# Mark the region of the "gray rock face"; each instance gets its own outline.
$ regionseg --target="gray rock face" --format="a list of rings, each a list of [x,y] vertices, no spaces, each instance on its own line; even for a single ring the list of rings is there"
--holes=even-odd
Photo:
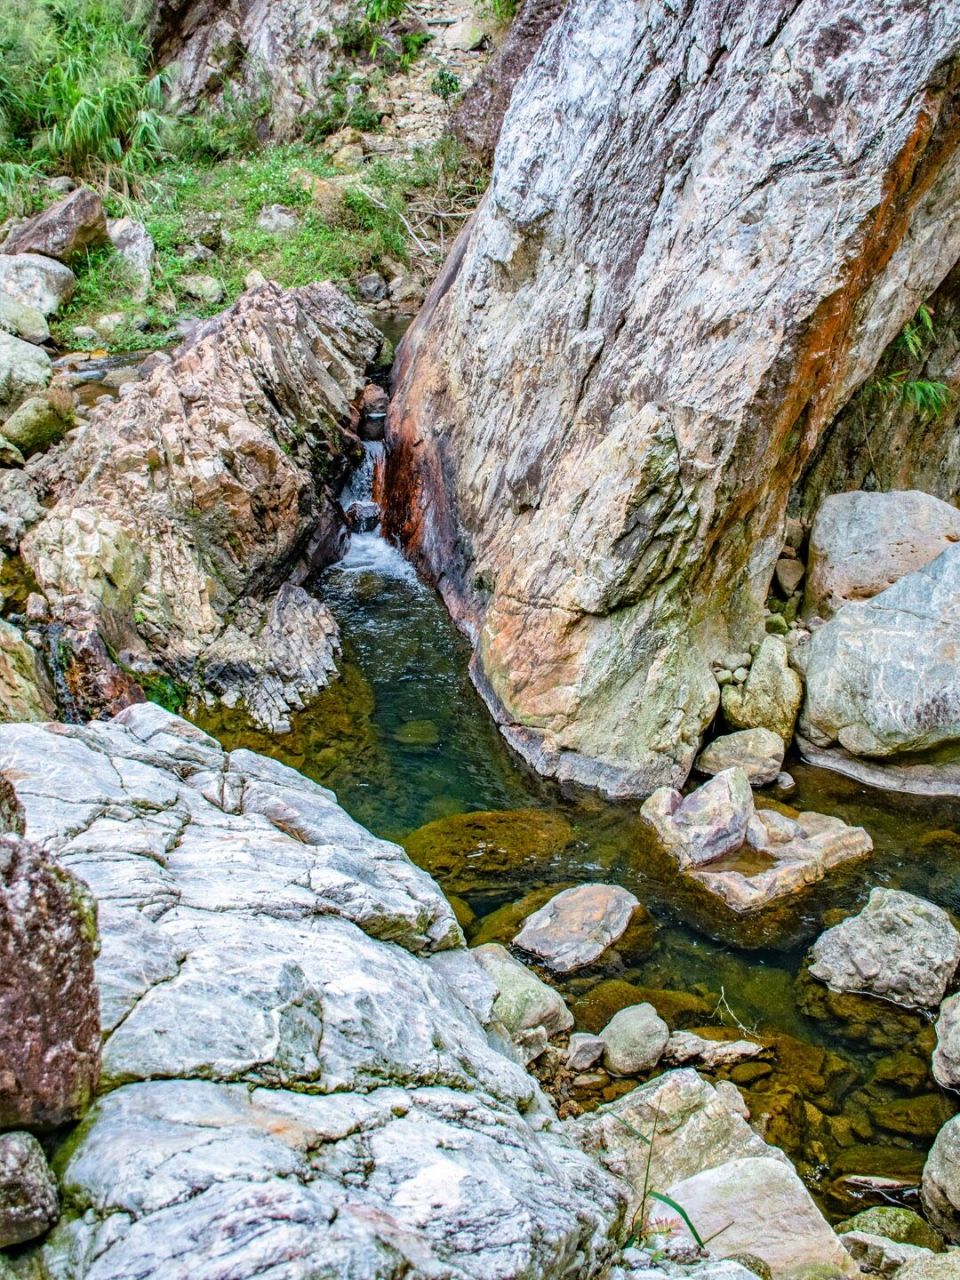
[[[936,1025],[937,1045],[933,1055],[932,1064],[933,1074],[938,1083],[945,1088],[960,1090],[960,995],[954,995],[943,1001]]]
[[[874,887],[862,912],[825,931],[811,949],[809,973],[836,991],[872,994],[909,1007],[934,1008],[940,1003],[960,961],[960,936],[944,910],[909,893]]]
[[[490,190],[401,346],[389,426],[392,441],[389,528],[401,535],[475,642],[475,676],[509,740],[543,772],[590,782],[616,794],[642,794],[685,779],[719,700],[711,661],[756,639],[782,536],[788,494],[829,423],[892,339],[960,257],[960,157],[932,142],[948,98],[938,86],[960,39],[960,16],[947,1],[892,13],[864,0],[845,4],[842,24],[830,0],[753,0],[724,8],[706,0],[669,7],[623,0],[570,0],[515,89],[500,137]]]
[[[59,1199],[56,1184],[40,1145],[31,1134],[20,1132],[0,1134],[0,1248],[21,1244],[44,1234],[59,1216]]]
[[[170,362],[159,363],[118,402],[96,410],[61,460],[68,479],[55,503],[25,537],[21,548],[71,645],[91,629],[115,652],[126,650],[147,669],[156,664],[198,692],[206,689],[243,706],[262,724],[277,730],[328,682],[338,639],[332,616],[293,584],[264,598],[264,587],[292,574],[301,558],[317,567],[337,557],[343,524],[333,495],[360,444],[353,432],[367,367],[379,350],[381,337],[346,297],[328,283],[287,291],[267,283],[245,295],[224,314],[198,324]],[[120,707],[105,677],[91,674],[88,714]]]
[[[748,825],[754,814],[754,804],[750,784],[745,773],[740,768],[728,768],[685,797],[671,788],[660,788],[642,805],[641,814],[655,829],[666,847],[676,858],[681,870],[701,866],[741,847],[746,840]]]
[[[0,332],[0,423],[4,422],[27,398],[44,389],[50,381],[52,371],[51,360],[44,351],[32,344],[5,332]]]
[[[97,953],[97,910],[84,883],[44,852],[37,842],[6,834],[0,837],[0,1114],[0,1128],[53,1129],[78,1118],[91,1101],[100,1073],[100,1022],[98,997],[94,979],[94,960]],[[7,803],[4,826],[9,827],[12,814]],[[0,733],[17,732],[14,725],[0,729]],[[23,819],[17,814],[14,820],[21,830]],[[29,807],[18,793],[24,811]],[[2,791],[11,791],[6,780]]]
[[[920,491],[877,493],[855,491],[828,496],[819,509],[810,532],[808,566],[804,610],[827,619],[849,602],[873,598],[906,575],[928,564],[950,545],[960,541],[960,512],[950,504]]]
[[[346,816],[330,793],[280,764],[245,751],[225,753],[206,735],[154,705],[142,704],[107,722],[80,727],[0,726],[0,770],[15,779],[29,834],[87,880],[99,902],[103,945],[97,968],[104,1013],[106,1093],[57,1162],[63,1191],[77,1211],[45,1241],[38,1263],[64,1280],[252,1274],[348,1280],[463,1274],[481,1280],[543,1275],[583,1280],[602,1270],[622,1208],[622,1189],[563,1137],[534,1081],[499,1048],[490,1016],[494,990],[469,952],[439,888],[394,845],[375,839]]]
[[[841,1241],[848,1252],[868,1273],[889,1276],[894,1276],[905,1263],[934,1256],[931,1251],[919,1246],[896,1242],[864,1231],[845,1231],[840,1236]]]
[[[337,31],[356,18],[356,11],[344,0],[239,0],[226,6],[215,0],[163,0],[154,7],[154,27],[158,63],[170,67],[174,75],[174,99],[179,107],[194,109],[204,101],[219,102],[226,88],[238,99],[260,102],[266,90],[269,97],[269,125],[273,134],[291,135],[303,115],[328,99],[328,82],[338,47]],[[264,80],[263,69],[269,67],[271,74]]]
[[[837,742],[852,755],[885,758],[908,752],[919,752],[960,741],[960,664],[956,639],[960,633],[960,544],[951,545],[926,566],[904,577],[869,601],[847,605],[828,623],[814,631],[805,652],[806,696],[800,730],[818,748]]]
[[[38,254],[67,263],[88,249],[107,242],[107,226],[101,197],[89,187],[79,187],[14,230],[4,242],[2,252],[9,255],[24,254]]]
[[[617,885],[588,884],[562,891],[529,917],[514,940],[515,945],[533,954],[557,972],[568,973],[595,963],[625,934],[639,903],[633,894]]]
[[[942,1127],[931,1148],[923,1170],[921,1196],[924,1210],[929,1221],[950,1241],[960,1244],[960,1116],[955,1116]]]
[[[0,330],[37,345],[45,342],[49,339],[49,328],[43,315],[34,307],[23,304],[6,292],[0,291]]]
[[[745,773],[752,786],[761,786],[775,781],[782,769],[785,749],[783,739],[771,730],[762,727],[743,730],[715,738],[700,754],[696,762],[696,772],[709,775],[715,775],[731,768],[739,768]]]
[[[495,995],[492,1006],[493,1013],[517,1044],[525,1061],[530,1061],[545,1049],[549,1039],[572,1027],[574,1020],[560,995],[517,960],[502,945],[491,943],[474,948],[471,953],[492,982]]]
[[[669,1029],[651,1004],[643,1003],[619,1010],[599,1034],[604,1044],[603,1064],[612,1075],[628,1076],[651,1070],[661,1058],[669,1037]]]
[[[30,253],[22,253],[15,256],[0,255],[0,290],[10,296],[23,305],[33,308],[46,318],[55,313],[72,297],[76,285],[76,277],[69,267],[43,255]]]

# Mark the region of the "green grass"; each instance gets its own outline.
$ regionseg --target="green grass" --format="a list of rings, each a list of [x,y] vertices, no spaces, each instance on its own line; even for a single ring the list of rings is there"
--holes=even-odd
[[[376,160],[348,179],[340,204],[331,215],[318,207],[303,183],[303,174],[328,179],[338,176],[323,151],[302,142],[267,147],[251,156],[232,157],[216,162],[170,162],[143,184],[138,202],[107,196],[108,211],[142,218],[156,245],[152,292],[146,304],[135,303],[119,257],[109,249],[90,252],[79,266],[76,296],[53,327],[54,337],[64,346],[78,346],[72,336],[74,326],[88,326],[102,314],[118,312],[130,315],[131,324],[120,329],[107,346],[116,350],[161,346],[172,340],[175,315],[186,312],[201,316],[221,310],[243,292],[245,276],[254,269],[288,288],[327,278],[350,290],[352,282],[370,270],[408,261],[411,245],[403,219],[410,199],[442,191],[458,172],[460,154],[448,144],[418,154],[405,164]],[[225,301],[208,307],[185,297],[179,283],[184,274],[210,274],[224,284]],[[261,209],[275,203],[298,211],[297,230],[278,236],[255,226]],[[209,262],[192,262],[187,253],[198,232],[216,218],[223,238]],[[150,326],[146,333],[134,331],[133,319],[145,316]]]

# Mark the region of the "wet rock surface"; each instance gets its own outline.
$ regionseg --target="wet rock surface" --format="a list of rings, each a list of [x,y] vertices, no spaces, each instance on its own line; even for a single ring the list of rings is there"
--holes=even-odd
[[[695,768],[699,774],[715,775],[729,768],[739,768],[745,773],[752,786],[761,786],[775,781],[781,773],[784,756],[784,741],[777,733],[765,728],[751,728],[715,738],[698,756]]]
[[[532,954],[553,970],[564,973],[586,967],[597,962],[626,932],[639,905],[637,897],[619,886],[589,884],[563,891],[530,916],[514,940],[516,946]]]
[[[749,781],[743,770],[729,767],[685,797],[672,788],[660,788],[644,803],[641,812],[684,871],[708,863],[740,848],[746,840],[749,821],[753,817],[754,807]]]
[[[837,991],[873,994],[909,1007],[934,1008],[941,1002],[960,962],[960,937],[945,911],[919,897],[899,891],[875,887],[861,913],[824,932],[811,949],[810,975]]]
[[[515,1059],[498,1049],[491,1009],[495,990],[469,952],[440,890],[396,846],[375,839],[346,816],[329,793],[278,763],[242,750],[225,754],[211,738],[154,705],[143,704],[107,724],[0,727],[0,770],[15,779],[28,833],[86,879],[99,902],[103,947],[96,969],[105,1015],[104,1073],[110,1087],[56,1161],[64,1194],[78,1211],[45,1241],[37,1263],[67,1278],[197,1274],[214,1257],[223,1274],[272,1270],[345,1280],[447,1269],[492,1280],[526,1273],[588,1278],[609,1258],[624,1191],[558,1131],[543,1096]]]
[[[865,3],[846,11],[857,40],[839,37],[829,4],[750,3],[718,19],[709,5],[654,13],[622,0],[572,0],[515,88],[501,134],[491,187],[400,350],[388,435],[394,444],[391,523],[474,638],[476,679],[509,740],[542,772],[599,786],[613,795],[641,794],[685,779],[719,700],[712,660],[759,639],[766,593],[780,551],[788,492],[838,410],[958,258],[960,231],[954,213],[959,171],[950,148],[933,144],[928,111],[949,113],[940,73],[956,44],[956,25],[929,10],[889,19]]]

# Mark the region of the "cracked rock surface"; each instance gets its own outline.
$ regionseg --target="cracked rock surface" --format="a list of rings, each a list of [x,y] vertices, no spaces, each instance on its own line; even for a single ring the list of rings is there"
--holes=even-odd
[[[40,1249],[39,1263],[60,1280],[221,1279],[236,1275],[341,1280],[404,1277],[587,1277],[606,1261],[624,1201],[621,1187],[561,1135],[545,1100],[491,1019],[495,988],[466,949],[451,910],[434,882],[396,846],[373,837],[342,812],[331,793],[278,763],[244,750],[226,753],[207,735],[153,704],[139,704],[105,724],[0,726],[0,771],[14,783],[29,837],[88,883],[99,905],[102,948],[97,964],[104,1030],[102,1097],[53,1159],[61,1184],[65,1217]]]

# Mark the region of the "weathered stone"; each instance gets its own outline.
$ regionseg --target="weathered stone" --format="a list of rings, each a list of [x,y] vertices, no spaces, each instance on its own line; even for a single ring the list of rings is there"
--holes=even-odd
[[[0,727],[0,771],[15,780],[29,832],[58,845],[63,863],[84,876],[100,903],[103,949],[96,968],[109,1023],[103,1050],[108,1091],[54,1158],[71,1214],[24,1264],[72,1280],[128,1280],[133,1275],[268,1274],[362,1280],[380,1276],[464,1270],[491,1280],[527,1275],[585,1280],[604,1271],[622,1215],[624,1190],[564,1137],[536,1084],[501,1046],[491,1013],[496,989],[469,951],[437,886],[394,845],[371,837],[341,810],[329,792],[276,762],[243,750],[225,754],[214,740],[153,704],[141,704],[107,724]]]
[[[38,654],[15,627],[4,619],[0,619],[0,721],[39,720],[51,719],[55,712],[53,693]]]
[[[837,1225],[837,1232],[862,1232],[876,1236],[880,1236],[892,1241],[917,1246],[936,1252],[942,1252],[944,1248],[943,1237],[915,1211],[899,1206],[884,1205],[872,1207]]]
[[[106,220],[100,195],[88,187],[80,187],[30,219],[10,235],[4,243],[2,251],[6,255],[29,254],[41,255],[67,263],[89,248],[105,243],[108,239]]]
[[[933,1074],[938,1083],[944,1088],[960,1090],[960,995],[953,995],[942,1003],[936,1025],[937,1045],[932,1061]]]
[[[451,131],[475,152],[488,161],[492,158],[515,85],[538,50],[546,33],[562,11],[564,0],[524,0],[514,18],[503,42],[493,57],[465,92],[453,116]]]
[[[96,908],[85,885],[66,869],[46,857],[35,843],[11,835],[0,837],[0,1037],[0,1127],[53,1128],[76,1119],[90,1102],[100,1071],[100,1021],[93,965],[97,950]],[[3,726],[0,734],[15,732],[14,726]],[[28,811],[25,828],[33,835]]]
[[[603,1065],[612,1075],[630,1076],[652,1069],[661,1058],[669,1037],[669,1029],[651,1004],[639,1004],[620,1010],[600,1032],[599,1037],[604,1043]]]
[[[51,388],[46,394],[27,398],[3,423],[3,435],[26,457],[38,452],[43,452],[53,444],[58,442],[75,423],[73,399],[69,392],[61,388]]]
[[[814,631],[803,655],[807,688],[800,732],[820,748],[836,741],[852,755],[884,758],[907,752],[920,752],[960,740],[960,669],[956,644],[960,619],[960,544],[953,544],[923,568],[907,575],[869,601],[848,604],[830,622]]]
[[[580,1072],[588,1070],[597,1064],[602,1057],[605,1049],[605,1041],[600,1037],[586,1033],[578,1032],[570,1035],[565,1061],[566,1065],[570,1071]]]
[[[45,352],[36,346],[4,332],[0,332],[0,423],[5,423],[6,419],[29,397],[46,388],[51,378],[52,368],[50,359]]]
[[[279,235],[289,234],[297,229],[298,223],[297,215],[295,210],[279,204],[273,204],[263,208],[258,216],[256,224],[257,228],[270,234]]]
[[[804,605],[805,613],[829,618],[847,603],[871,599],[906,575],[925,566],[953,543],[960,541],[960,510],[929,494],[916,491],[901,491],[886,493],[854,491],[827,496],[817,513],[810,532],[809,563]]]
[[[805,568],[802,562],[795,558],[789,558],[785,557],[777,560],[775,567],[775,576],[777,584],[783,594],[789,598],[798,588],[803,580],[805,572]]]
[[[0,1248],[21,1244],[44,1234],[59,1216],[59,1199],[56,1184],[48,1166],[41,1146],[31,1134],[20,1132],[0,1134]]]
[[[49,328],[43,314],[33,306],[25,305],[6,292],[0,290],[0,329],[33,344],[42,344],[49,339]]]
[[[954,1280],[957,1274],[958,1262],[955,1254],[947,1255],[912,1258],[904,1263],[895,1273],[898,1280]]]
[[[108,220],[107,227],[110,240],[134,283],[132,295],[136,302],[145,302],[150,292],[155,251],[154,242],[143,223],[129,217]]]
[[[471,952],[495,985],[497,993],[493,1006],[494,1014],[514,1039],[527,1031],[543,1028],[547,1040],[573,1026],[573,1018],[559,993],[542,981],[530,970],[518,961],[503,947],[497,944],[486,944],[475,948]]]
[[[588,884],[562,891],[528,918],[514,940],[515,945],[533,954],[555,971],[567,973],[596,963],[625,933],[639,905],[637,898],[623,887],[600,884]]]
[[[732,1066],[761,1056],[765,1052],[763,1044],[741,1039],[711,1039],[690,1031],[674,1031],[670,1036],[662,1056],[662,1062],[680,1066],[695,1062],[709,1070],[724,1066]]]
[[[180,109],[194,110],[204,102],[221,103],[225,96],[258,105],[258,131],[279,136],[292,136],[309,113],[318,111],[330,98],[329,76],[337,68],[338,33],[356,18],[356,12],[346,0],[243,0],[226,7],[212,0],[160,0],[152,12],[156,60],[172,74],[172,98]],[[266,101],[267,110],[265,118],[260,107]]]
[[[386,298],[388,293],[387,282],[379,272],[372,272],[360,278],[357,284],[357,290],[361,299],[368,302],[380,301]]]
[[[674,1201],[681,1205],[714,1256],[745,1251],[758,1254],[769,1266],[776,1280],[798,1280],[819,1268],[838,1276],[859,1276],[860,1269],[841,1244],[795,1172],[788,1164],[770,1156],[733,1159],[670,1185],[665,1190]],[[674,1209],[658,1203],[652,1215],[654,1221],[668,1224],[671,1231],[682,1238],[690,1235],[684,1220]]]
[[[875,995],[908,1007],[931,1008],[939,1005],[960,961],[960,936],[943,909],[909,893],[876,887],[861,912],[824,932],[811,949],[809,973],[836,991]]]
[[[351,429],[369,365],[382,340],[347,298],[328,283],[287,291],[270,284],[245,295],[224,314],[198,324],[169,362],[160,363],[121,400],[96,410],[61,460],[72,482],[25,538],[22,550],[70,644],[94,627],[115,654],[125,649],[142,665],[159,665],[182,683],[201,693],[206,669],[217,693],[234,695],[262,723],[279,727],[330,678],[336,631],[328,612],[295,588],[274,592],[301,554],[317,568],[338,556],[343,523],[332,492],[359,446]],[[98,709],[116,707],[106,686]],[[89,680],[94,715],[98,677]]]
[[[869,759],[852,755],[839,746],[824,748],[816,747],[799,732],[796,739],[802,758],[810,764],[848,776],[877,789],[926,796],[960,798],[960,761],[926,760],[908,756],[901,759]]]
[[[9,295],[16,301],[37,311],[46,318],[52,315],[70,300],[76,287],[76,277],[70,268],[50,258],[37,254],[21,254],[10,256],[0,254],[0,291]]]
[[[701,774],[714,775],[735,767],[743,770],[752,786],[761,786],[775,781],[781,772],[785,749],[783,739],[767,728],[751,728],[715,738],[698,756],[695,767]]]
[[[571,0],[517,85],[502,130],[490,188],[399,351],[388,436],[392,442],[387,529],[400,535],[475,643],[475,677],[509,740],[542,772],[592,783],[614,794],[641,794],[685,779],[719,699],[711,662],[758,636],[791,488],[837,411],[960,255],[959,164],[955,149],[933,142],[949,100],[939,86],[956,44],[955,26],[930,10],[891,17],[861,0],[845,13],[858,39],[836,38],[836,9],[823,0],[797,8],[788,0],[752,0],[718,16],[706,5],[647,8],[626,0]],[[787,737],[796,678],[782,668],[777,730]]]
[[[223,301],[225,294],[225,288],[221,281],[209,275],[200,273],[181,276],[178,281],[179,288],[189,297],[208,305],[216,305]]]
[[[746,839],[748,825],[754,814],[754,804],[749,779],[740,768],[728,768],[685,797],[671,788],[662,788],[652,794],[642,807],[641,814],[654,828],[666,848],[676,859],[682,870],[707,864],[741,847]]]
[[[790,741],[803,694],[801,677],[788,665],[788,649],[779,636],[766,635],[751,666],[745,683],[741,686],[727,685],[722,694],[723,713],[729,723],[737,729],[765,728],[775,733],[786,743]]]

